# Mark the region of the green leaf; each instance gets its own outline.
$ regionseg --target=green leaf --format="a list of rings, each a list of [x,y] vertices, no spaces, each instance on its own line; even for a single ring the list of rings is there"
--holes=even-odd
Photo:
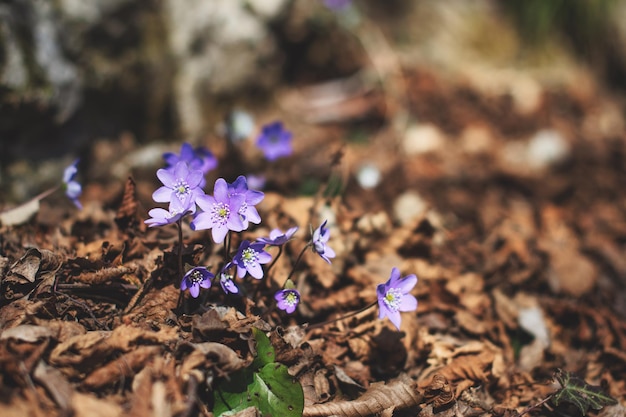
[[[274,363],[275,359],[275,352],[271,344],[270,340],[265,333],[261,330],[253,327],[252,331],[256,344],[257,355],[252,364],[252,369],[257,370],[265,365],[270,363]]]
[[[302,388],[298,381],[290,375],[286,366],[275,362],[275,352],[268,337],[261,330],[253,328],[253,334],[256,344],[257,356],[249,367],[230,374],[228,380],[220,381],[214,392],[214,415],[219,417],[232,415],[249,407],[254,406],[260,410],[263,415],[268,415],[286,417],[301,417],[304,406],[304,397]]]
[[[589,409],[598,410],[607,405],[612,405],[617,404],[617,401],[605,393],[601,387],[590,385],[580,378],[573,376],[569,373],[559,369],[555,374],[556,379],[562,387],[552,398],[552,402],[557,406],[563,402],[573,403],[580,411],[585,416]]]
[[[231,375],[230,381],[226,381],[219,386],[214,394],[215,402],[213,413],[219,417],[230,416],[251,406],[257,407],[263,415],[291,417],[301,417],[304,405],[304,398],[302,388],[298,381],[289,374],[286,366],[278,363],[268,363],[257,372],[253,372],[248,369],[241,370]]]

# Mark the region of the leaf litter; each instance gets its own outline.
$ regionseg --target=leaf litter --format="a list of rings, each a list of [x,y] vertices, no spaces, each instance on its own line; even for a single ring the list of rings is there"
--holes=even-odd
[[[220,295],[186,303],[183,314],[177,314],[175,231],[147,229],[143,223],[154,179],[138,175],[106,193],[109,200],[85,203],[85,210],[52,224],[45,214],[54,210],[45,200],[25,218],[3,223],[0,265],[0,414],[47,416],[211,416],[219,386],[250,367],[285,366],[284,378],[293,378],[303,389],[303,416],[446,416],[451,415],[519,416],[572,408],[579,413],[607,417],[623,411],[626,368],[626,297],[623,255],[626,238],[626,201],[618,192],[626,181],[626,136],[594,142],[571,138],[567,163],[546,168],[507,164],[507,141],[515,140],[515,127],[530,116],[511,114],[500,124],[487,109],[467,111],[460,97],[470,86],[437,79],[437,74],[408,72],[409,110],[434,128],[438,145],[408,155],[374,139],[368,145],[335,144],[325,135],[335,127],[303,124],[301,133],[320,146],[304,159],[303,148],[284,169],[300,180],[311,175],[320,191],[316,197],[297,196],[279,170],[269,172],[267,180],[274,187],[258,210],[271,226],[300,225],[303,231],[325,209],[334,212],[330,244],[338,255],[332,265],[307,259],[296,271],[302,304],[292,317],[281,314],[262,302]],[[389,322],[378,321],[371,311],[315,327],[376,300],[375,288],[394,265],[420,278],[414,294],[419,302],[417,314],[407,314],[398,333]],[[382,183],[374,189],[359,188],[348,165],[340,197],[322,194],[335,167],[363,156],[395,158],[381,163]],[[217,263],[219,247],[211,244],[209,234],[185,229],[184,263],[193,265]],[[460,147],[455,132],[479,126],[501,132],[484,148]],[[268,334],[275,358],[259,366],[253,328]],[[295,241],[275,268],[272,280],[282,283],[301,248]],[[398,200],[408,190],[428,204],[412,212]],[[558,117],[549,100],[533,116],[543,121]],[[569,129],[578,129],[584,121],[557,115]],[[264,376],[250,392],[272,393]],[[265,224],[249,231],[249,239],[268,234]],[[85,184],[87,195],[92,195],[107,184]],[[256,410],[242,407],[234,416],[258,415]],[[337,149],[343,149],[343,161],[330,163]],[[448,123],[443,107],[456,115],[453,126]],[[360,110],[351,102],[342,115]],[[440,104],[425,109],[424,98]],[[598,103],[608,99],[599,96],[587,98]]]

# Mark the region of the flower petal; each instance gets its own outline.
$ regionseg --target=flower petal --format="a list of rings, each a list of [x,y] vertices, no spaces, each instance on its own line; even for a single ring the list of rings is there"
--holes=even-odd
[[[200,289],[199,285],[195,284],[189,288],[189,291],[191,295],[193,298],[197,298],[199,294],[200,290]]]
[[[217,227],[212,227],[212,236],[215,243],[222,243],[224,240],[228,232],[228,228],[224,226],[219,226]]]
[[[400,330],[401,320],[401,316],[399,311],[394,312],[390,310],[387,316],[397,329]]]
[[[418,279],[417,279],[416,275],[412,274],[405,277],[397,283],[396,287],[400,289],[404,294],[410,292],[417,283]]]
[[[173,188],[175,182],[175,178],[173,172],[167,169],[162,168],[158,170],[157,171],[157,176],[158,178],[164,185],[165,186],[169,188]]]
[[[172,189],[164,186],[162,186],[155,191],[153,192],[152,197],[155,202],[165,203],[170,201],[172,196]]]
[[[403,312],[414,311],[417,309],[418,304],[417,300],[414,296],[409,294],[405,294],[402,298],[400,303],[398,307],[398,310]]]

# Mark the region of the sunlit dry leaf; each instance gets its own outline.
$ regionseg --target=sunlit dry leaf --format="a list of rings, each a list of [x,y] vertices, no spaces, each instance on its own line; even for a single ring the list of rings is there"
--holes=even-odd
[[[33,378],[46,388],[56,403],[63,412],[69,412],[71,408],[71,399],[74,389],[67,379],[59,370],[47,365],[42,361],[40,360],[33,373]]]
[[[40,198],[37,197],[21,205],[5,211],[0,212],[0,223],[5,226],[16,226],[25,223],[36,214],[37,214],[40,208]]]
[[[27,325],[22,325],[2,331],[0,334],[0,341],[10,339],[16,340],[21,342],[34,343],[40,340],[55,337],[55,332],[47,326]]]
[[[303,417],[326,417],[330,416],[351,417],[364,417],[373,415],[379,413],[388,408],[393,407],[397,410],[420,405],[423,399],[422,395],[417,389],[415,383],[406,377],[403,377],[390,382],[386,385],[380,383],[374,384],[360,397],[352,401],[340,401],[313,405],[305,407],[303,413]]]
[[[124,379],[131,377],[157,355],[163,350],[160,346],[139,346],[114,360],[104,365],[99,367],[87,376],[83,383],[84,385],[93,389],[98,389],[107,385],[123,382]]]
[[[121,278],[125,275],[136,273],[137,267],[134,265],[130,264],[128,265],[117,266],[104,268],[94,272],[86,272],[74,278],[76,281],[92,285],[98,285],[107,283]]]
[[[99,398],[93,394],[88,394],[75,391],[72,397],[72,405],[76,417],[121,417],[125,415],[122,407],[118,404],[109,398]]]

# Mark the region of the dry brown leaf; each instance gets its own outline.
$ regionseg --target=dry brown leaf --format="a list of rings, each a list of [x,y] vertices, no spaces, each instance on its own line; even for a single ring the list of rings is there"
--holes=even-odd
[[[351,417],[365,417],[380,413],[389,408],[400,409],[421,405],[423,398],[422,394],[418,391],[415,383],[409,378],[405,376],[397,379],[385,385],[381,383],[372,384],[368,390],[360,397],[355,400],[349,401],[340,401],[313,405],[304,407],[303,417],[326,417],[330,416]]]
[[[195,368],[206,369],[214,367],[224,374],[229,374],[244,367],[247,362],[239,357],[237,353],[229,347],[223,344],[214,342],[204,342],[202,343],[186,343],[181,345],[179,349],[183,352],[191,349],[191,352],[186,354],[180,369],[180,373],[185,380]]]
[[[115,215],[115,221],[119,229],[123,231],[136,225],[140,223],[137,221],[138,207],[138,202],[136,194],[136,185],[132,177],[128,177],[126,182],[122,201]]]
[[[581,253],[579,241],[576,235],[566,223],[563,217],[563,212],[555,207],[549,206],[542,211],[542,218],[543,228],[539,246],[543,250],[547,252],[550,257],[549,269],[547,274],[548,282],[554,292],[568,294],[575,297],[579,297],[589,292],[595,284],[598,278],[598,271],[595,265]]]
[[[25,223],[36,214],[37,214],[40,208],[41,195],[30,200],[25,203],[11,209],[1,212],[0,213],[0,223],[4,226],[16,226]]]
[[[74,389],[70,383],[60,371],[40,361],[34,370],[33,374],[33,378],[41,384],[46,389],[63,412],[69,412],[71,408],[71,399]]]
[[[0,341],[2,340],[13,339],[21,342],[36,343],[38,340],[51,338],[56,336],[56,334],[53,330],[46,326],[28,325],[22,325],[2,331],[0,334]]]
[[[125,265],[103,268],[93,272],[85,272],[76,277],[75,280],[82,283],[93,285],[98,285],[107,283],[123,277],[124,275],[133,274],[137,271],[137,266],[132,264]]]
[[[109,398],[99,398],[92,394],[87,394],[76,391],[74,391],[72,398],[72,407],[76,417],[121,417],[125,415],[121,406],[113,401]]]
[[[139,346],[129,352],[110,362],[98,368],[86,377],[82,384],[95,390],[114,383],[121,382],[125,379],[133,376],[135,372],[141,369],[151,360],[163,350],[160,346]]]

